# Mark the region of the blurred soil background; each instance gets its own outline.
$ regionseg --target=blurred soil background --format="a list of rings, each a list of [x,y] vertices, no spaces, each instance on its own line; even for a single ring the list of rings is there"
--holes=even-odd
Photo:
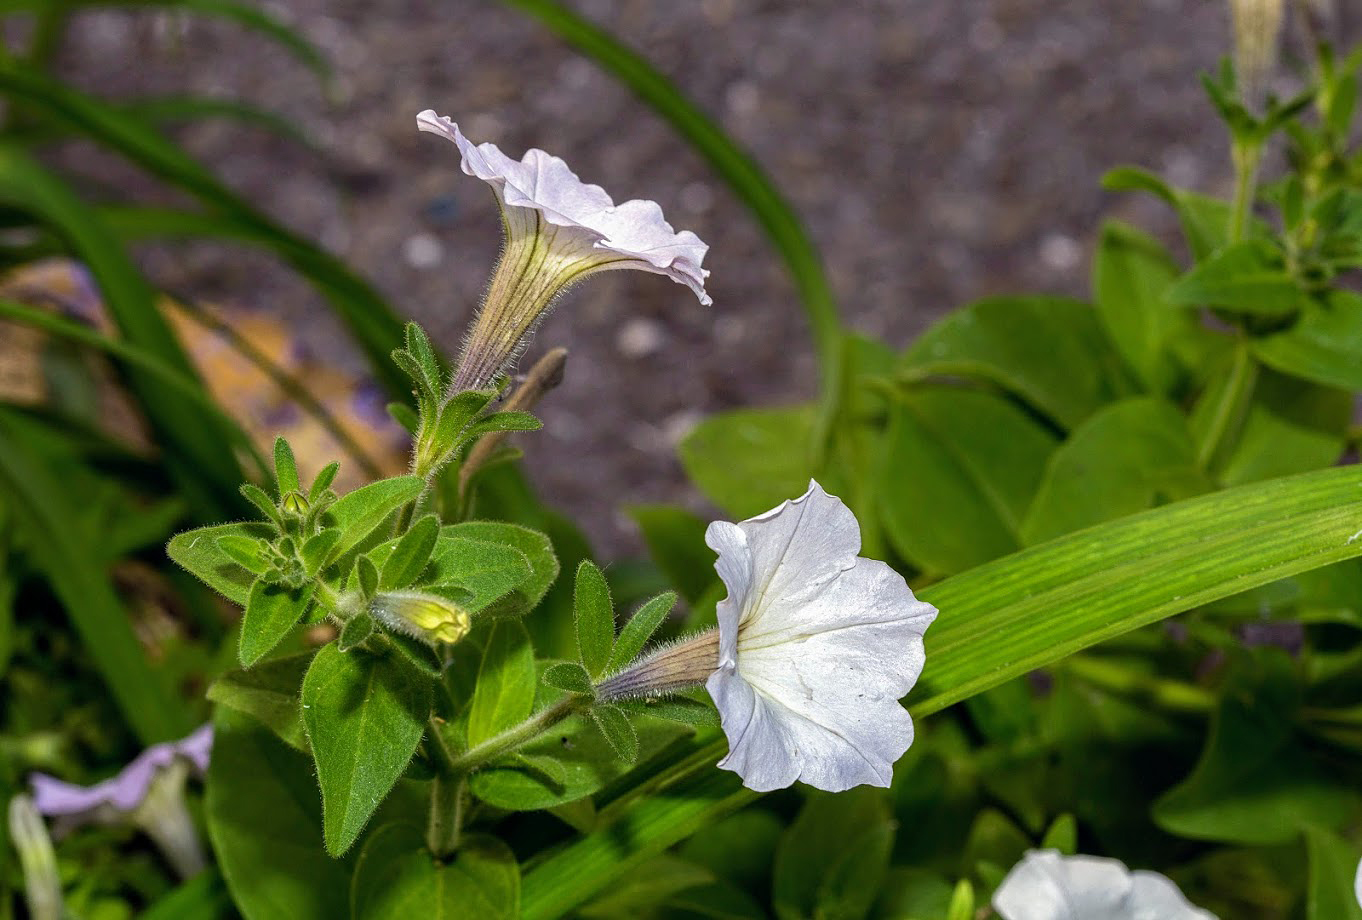
[[[493,0],[290,0],[269,5],[328,53],[336,71],[329,91],[279,47],[226,23],[146,11],[82,13],[59,56],[62,77],[98,95],[195,93],[248,99],[291,118],[315,143],[316,150],[234,122],[209,122],[174,131],[180,141],[255,204],[339,254],[453,352],[499,249],[499,226],[492,196],[483,184],[462,174],[454,146],[415,129],[415,114],[428,106],[455,118],[474,141],[493,141],[516,158],[530,145],[549,150],[616,198],[655,198],[675,227],[693,229],[709,244],[711,308],[661,276],[610,272],[571,292],[543,328],[526,361],[557,344],[571,349],[566,380],[541,407],[546,430],[524,440],[529,473],[545,498],[572,513],[608,557],[640,545],[621,506],[666,500],[707,512],[675,461],[674,444],[704,414],[737,406],[794,403],[815,394],[815,365],[801,310],[782,266],[750,216],[661,120],[623,88],[528,17]],[[1169,213],[1147,198],[1105,194],[1098,178],[1113,165],[1135,163],[1202,190],[1223,191],[1230,177],[1225,137],[1196,80],[1229,49],[1229,6],[1222,0],[1164,0],[1099,4],[1084,0],[802,0],[795,2],[576,0],[570,4],[642,53],[757,157],[807,224],[851,326],[899,346],[953,307],[986,295],[1019,291],[1087,295],[1091,243],[1103,216],[1121,216],[1171,241],[1176,231]],[[306,285],[259,255],[198,244],[145,248],[139,255],[151,276],[168,289],[284,318],[303,349],[342,368],[363,369],[327,310]],[[149,180],[74,145],[57,154],[107,192],[174,203]],[[1288,92],[1301,38],[1288,25],[1278,92]]]

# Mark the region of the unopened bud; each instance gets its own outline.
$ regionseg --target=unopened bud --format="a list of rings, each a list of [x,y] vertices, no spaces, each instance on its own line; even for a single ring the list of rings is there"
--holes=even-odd
[[[63,902],[54,849],[45,824],[30,798],[24,794],[10,800],[8,808],[8,822],[9,836],[19,856],[24,880],[24,893],[30,916],[37,920],[59,920],[63,912]]]
[[[1279,38],[1283,22],[1285,0],[1230,0],[1233,35],[1235,69],[1241,100],[1247,108],[1256,109],[1260,107],[1269,82],[1277,65]]]
[[[308,499],[299,491],[291,491],[284,495],[282,501],[282,507],[285,512],[301,515],[306,514],[310,507]]]
[[[379,594],[370,602],[369,612],[378,620],[389,628],[429,643],[456,643],[468,633],[471,627],[471,618],[467,610],[447,599],[436,595],[418,592],[398,591]]]

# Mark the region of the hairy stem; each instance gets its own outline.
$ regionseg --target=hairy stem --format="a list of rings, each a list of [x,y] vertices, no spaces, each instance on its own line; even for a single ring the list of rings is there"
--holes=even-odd
[[[476,745],[454,759],[449,768],[454,771],[470,772],[528,743],[555,725],[589,705],[589,701],[579,697],[569,696],[539,711],[520,723]]]

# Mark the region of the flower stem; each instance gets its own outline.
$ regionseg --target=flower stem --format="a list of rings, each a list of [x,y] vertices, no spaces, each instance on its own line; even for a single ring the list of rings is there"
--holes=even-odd
[[[1235,171],[1235,188],[1227,240],[1232,243],[1242,240],[1246,231],[1252,206],[1256,195],[1256,180],[1261,154],[1261,144],[1256,141],[1235,140],[1232,145],[1232,158]]]
[[[453,759],[449,765],[450,771],[470,772],[501,756],[522,746],[573,714],[589,705],[589,701],[581,697],[569,696],[539,711],[520,723],[478,744]]]
[[[433,781],[426,839],[429,850],[438,859],[444,859],[457,850],[459,843],[467,805],[466,786],[467,780],[464,774],[437,775]]]

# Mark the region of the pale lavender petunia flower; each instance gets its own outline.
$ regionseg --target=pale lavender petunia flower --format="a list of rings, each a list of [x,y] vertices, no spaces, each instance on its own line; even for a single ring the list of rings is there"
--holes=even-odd
[[[923,634],[938,613],[934,607],[916,599],[903,577],[883,562],[860,557],[860,530],[854,514],[840,501],[813,482],[803,496],[741,523],[714,522],[706,532],[706,543],[720,554],[715,567],[728,589],[728,597],[718,605],[718,667],[705,684],[717,707],[731,750],[718,766],[739,773],[747,787],[763,792],[785,787],[798,780],[824,790],[839,791],[863,784],[889,786],[894,764],[913,742],[913,721],[899,701],[914,685],[924,664]]]
[[[483,306],[465,347],[454,381],[454,390],[487,386],[513,360],[555,299],[566,287],[588,275],[604,270],[633,269],[664,275],[690,288],[703,305],[712,303],[704,287],[708,271],[701,266],[708,247],[691,231],[675,231],[654,201],[632,200],[617,204],[600,186],[582,182],[563,160],[533,148],[517,162],[490,143],[475,144],[467,139],[453,120],[426,109],[417,116],[418,129],[445,137],[459,148],[464,173],[489,183],[502,210],[506,244]]]
[[[110,824],[125,823],[135,825],[151,836],[182,876],[191,875],[204,865],[202,848],[183,800],[184,783],[191,772],[202,775],[207,769],[213,741],[212,725],[206,724],[185,738],[150,746],[112,778],[90,786],[72,784],[38,772],[29,778],[36,811],[54,820],[54,828],[59,834],[88,823]]]
[[[1031,851],[1010,871],[993,896],[992,906],[1004,920],[1217,920],[1213,914],[1190,904],[1171,880],[1158,873],[1145,870],[1132,871],[1116,859],[1080,855],[1067,857],[1054,850]]]

